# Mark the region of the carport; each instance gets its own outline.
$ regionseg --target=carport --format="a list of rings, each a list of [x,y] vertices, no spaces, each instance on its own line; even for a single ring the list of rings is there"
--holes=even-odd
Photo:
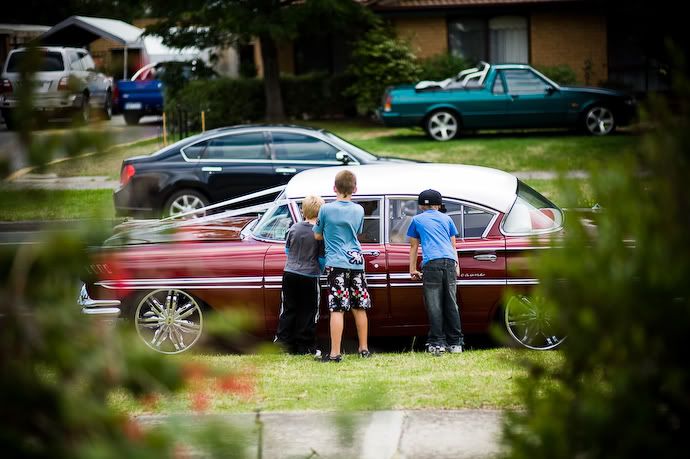
[[[133,49],[140,50],[143,60],[142,64],[167,60],[175,60],[190,59],[199,57],[200,51],[195,48],[189,48],[182,50],[165,47],[160,38],[151,36],[144,36],[144,29],[135,26],[119,20],[80,16],[71,16],[51,28],[38,38],[42,45],[86,47],[97,39],[103,38],[122,46],[124,55],[123,64],[123,79],[127,79],[128,50]]]

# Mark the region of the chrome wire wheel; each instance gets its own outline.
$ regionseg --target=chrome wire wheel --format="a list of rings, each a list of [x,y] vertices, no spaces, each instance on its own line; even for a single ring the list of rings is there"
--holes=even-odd
[[[207,203],[200,197],[194,194],[181,194],[172,199],[168,207],[168,215],[173,216],[189,212],[206,207]],[[201,211],[187,216],[186,218],[195,218],[204,216],[205,212]]]
[[[193,297],[183,291],[174,289],[159,289],[148,294],[139,302],[135,315],[135,324],[138,335],[147,346],[157,352],[165,354],[177,354],[185,351],[192,347],[200,338],[203,330],[203,315],[201,307]]]
[[[538,350],[548,350],[557,347],[567,338],[560,335],[556,329],[552,315],[542,307],[539,300],[525,295],[518,295],[510,298],[504,309],[504,318],[506,330],[514,341],[518,344],[529,349]]]
[[[434,139],[440,141],[446,141],[452,139],[457,135],[459,128],[458,120],[455,115],[447,111],[439,111],[432,114],[427,121],[426,128],[428,134]]]
[[[588,111],[585,117],[584,123],[587,130],[591,134],[601,136],[609,134],[615,128],[615,121],[613,113],[608,108],[600,106],[595,106]]]

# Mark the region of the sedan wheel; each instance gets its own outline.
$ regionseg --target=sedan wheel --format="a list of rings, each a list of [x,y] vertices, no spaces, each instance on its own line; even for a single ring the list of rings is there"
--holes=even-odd
[[[202,310],[197,301],[190,295],[180,290],[170,289],[161,289],[149,293],[139,302],[135,315],[135,324],[138,335],[148,347],[158,352],[166,354],[175,354],[183,352],[192,347],[201,336],[203,328],[203,317]]]
[[[506,330],[516,343],[524,347],[535,350],[546,350],[555,348],[565,340],[565,336],[561,336],[556,330],[552,315],[542,307],[537,299],[523,295],[519,295],[511,297],[505,307],[504,316]]]
[[[458,134],[459,128],[458,118],[453,113],[446,111],[437,111],[428,118],[425,128],[429,136],[438,141],[446,141],[454,138]]]
[[[184,190],[174,194],[168,201],[165,207],[165,212],[170,216],[174,216],[182,214],[209,206],[206,198],[198,192],[191,190]],[[186,218],[195,218],[205,216],[205,211],[201,211],[190,215]]]
[[[608,108],[600,106],[596,106],[590,109],[589,109],[585,116],[584,122],[587,132],[592,135],[602,136],[611,133],[615,127],[615,121],[613,113]]]

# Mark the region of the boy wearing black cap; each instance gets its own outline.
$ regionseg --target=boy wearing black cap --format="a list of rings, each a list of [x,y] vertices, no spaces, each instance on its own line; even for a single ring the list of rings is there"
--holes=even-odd
[[[407,232],[410,242],[409,268],[412,279],[423,279],[425,305],[427,310],[430,327],[427,344],[429,352],[438,356],[445,352],[460,353],[464,344],[458,307],[456,297],[457,279],[459,271],[455,237],[458,232],[452,218],[438,211],[442,205],[442,196],[438,191],[429,189],[419,194],[418,203],[422,213],[413,218]],[[417,271],[417,254],[420,241],[422,248],[422,272]]]

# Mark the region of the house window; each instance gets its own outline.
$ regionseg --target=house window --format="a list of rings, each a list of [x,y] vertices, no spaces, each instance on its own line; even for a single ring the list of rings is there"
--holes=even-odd
[[[450,52],[455,55],[473,61],[488,60],[492,63],[528,63],[529,53],[527,18],[520,16],[497,16],[488,18],[484,17],[458,18],[450,20],[448,26]]]

